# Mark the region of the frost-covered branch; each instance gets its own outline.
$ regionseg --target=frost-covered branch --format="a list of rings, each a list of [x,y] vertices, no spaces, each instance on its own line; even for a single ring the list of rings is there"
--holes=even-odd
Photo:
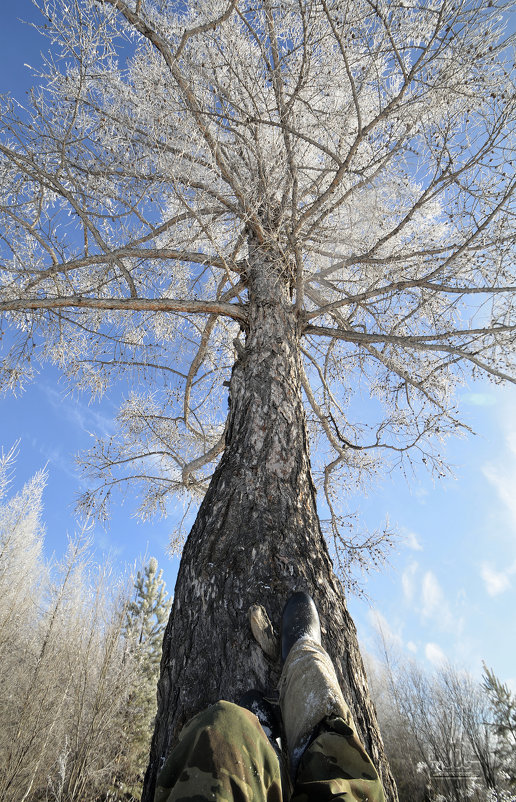
[[[303,379],[309,427],[320,448],[312,450],[315,474],[327,483],[365,481],[390,454],[394,464],[422,458],[439,473],[444,470],[439,444],[444,436],[463,427],[453,401],[456,385],[482,374],[496,381],[515,381],[514,136],[516,97],[506,1],[444,0],[438,4],[384,4],[362,0],[304,0],[152,4],[142,0],[42,0],[43,30],[53,49],[41,68],[40,82],[23,107],[5,98],[0,109],[0,313],[2,317],[2,386],[13,389],[36,375],[38,362],[58,363],[72,386],[101,396],[119,378],[135,389],[120,411],[117,433],[85,456],[102,498],[132,476],[143,497],[141,512],[166,511],[168,495],[188,483],[193,490],[205,485],[219,452],[226,414],[226,391],[235,359],[233,340],[248,337],[252,302],[249,277],[251,254],[259,248],[264,266],[288,285],[292,314],[297,318],[305,372]]]
[[[9,301],[0,301],[0,311],[18,312],[27,310],[73,308],[108,310],[146,311],[157,312],[184,312],[198,314],[208,314],[223,315],[244,322],[246,318],[245,309],[236,304],[218,302],[185,300],[164,298],[158,299],[136,298],[91,298],[77,295],[52,298],[31,297]]]

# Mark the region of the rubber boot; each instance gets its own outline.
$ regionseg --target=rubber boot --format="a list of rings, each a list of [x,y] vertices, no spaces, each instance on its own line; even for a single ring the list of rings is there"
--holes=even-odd
[[[284,609],[282,624],[282,656],[285,660],[279,684],[280,705],[286,737],[291,776],[294,780],[302,754],[310,742],[317,727],[326,717],[340,717],[354,730],[351,714],[342,694],[332,661],[322,646],[319,617],[313,600],[305,593],[296,593],[288,601]]]
[[[293,594],[287,602],[283,610],[281,626],[281,658],[284,663],[294,643],[303,638],[308,638],[321,645],[321,633],[319,616],[314,601],[307,593],[301,591]]]

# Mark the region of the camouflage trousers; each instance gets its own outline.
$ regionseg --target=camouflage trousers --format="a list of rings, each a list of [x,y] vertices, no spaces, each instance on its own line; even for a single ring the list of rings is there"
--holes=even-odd
[[[158,778],[155,802],[256,802],[304,802],[325,802],[330,799],[345,802],[384,802],[383,789],[375,768],[351,728],[340,717],[327,718],[304,753],[300,763],[293,788],[283,781],[279,760],[256,716],[248,710],[226,701],[220,701],[194,717],[182,730],[178,743],[169,756]]]

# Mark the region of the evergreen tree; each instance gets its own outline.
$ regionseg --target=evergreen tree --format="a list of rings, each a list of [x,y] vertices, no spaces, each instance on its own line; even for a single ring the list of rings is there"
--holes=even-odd
[[[507,684],[502,683],[490,669],[484,663],[483,688],[487,695],[493,714],[493,728],[497,737],[496,752],[507,775],[511,787],[516,788],[516,694],[512,693]]]
[[[134,596],[128,607],[125,634],[130,654],[137,666],[137,681],[131,693],[128,706],[128,731],[131,748],[130,764],[134,769],[130,783],[126,785],[126,790],[135,795],[141,782],[147,764],[151,738],[157,704],[156,699],[156,689],[159,673],[163,633],[170,611],[170,605],[162,576],[162,570],[158,570],[158,562],[153,556],[142,569],[138,571],[134,584]]]
[[[159,668],[163,631],[170,609],[164,580],[162,578],[162,570],[158,570],[158,562],[153,556],[142,570],[138,571],[134,584],[135,590],[134,599],[129,606],[127,616],[126,636],[140,656],[145,674],[155,676]]]

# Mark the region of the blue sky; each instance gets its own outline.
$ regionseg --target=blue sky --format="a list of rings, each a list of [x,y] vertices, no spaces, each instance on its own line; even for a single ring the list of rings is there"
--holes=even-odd
[[[399,533],[400,541],[389,568],[380,575],[371,576],[366,586],[374,605],[368,609],[363,603],[351,599],[349,606],[367,650],[375,651],[375,624],[379,620],[405,653],[431,665],[447,659],[479,675],[483,660],[516,688],[516,591],[516,420],[514,416],[516,387],[502,388],[487,384],[464,389],[460,394],[463,417],[478,433],[461,440],[449,440],[446,452],[454,468],[455,478],[434,483],[422,473],[408,481],[397,477],[387,481],[362,504],[364,516],[369,522],[386,513]]]
[[[381,526],[387,515],[400,539],[383,574],[371,575],[365,585],[370,601],[350,599],[349,605],[365,649],[375,652],[375,628],[379,620],[405,653],[431,667],[446,659],[480,676],[482,659],[516,689],[516,416],[516,387],[502,388],[486,383],[463,389],[460,395],[463,417],[478,432],[477,436],[448,442],[447,453],[457,478],[444,480],[434,485],[428,474],[420,473],[406,479],[400,473],[388,478],[366,497],[355,499],[363,522],[372,528]],[[91,433],[108,433],[121,396],[114,395],[99,404],[89,404],[86,396],[70,397],[54,368],[46,368],[21,397],[0,399],[0,445],[7,449],[20,438],[16,482],[18,486],[46,464],[49,476],[45,499],[48,553],[59,555],[65,550],[67,533],[75,529],[73,502],[82,486],[74,455],[91,444]],[[174,523],[170,520],[139,523],[132,517],[133,503],[118,504],[108,531],[95,527],[95,544],[99,561],[109,554],[121,565],[130,564],[143,555],[157,556],[171,591],[179,560],[166,557],[168,537]],[[19,0],[3,9],[0,33],[0,92],[10,92],[21,100],[34,79],[25,64],[37,65],[46,40],[16,18],[38,19],[31,0]]]

